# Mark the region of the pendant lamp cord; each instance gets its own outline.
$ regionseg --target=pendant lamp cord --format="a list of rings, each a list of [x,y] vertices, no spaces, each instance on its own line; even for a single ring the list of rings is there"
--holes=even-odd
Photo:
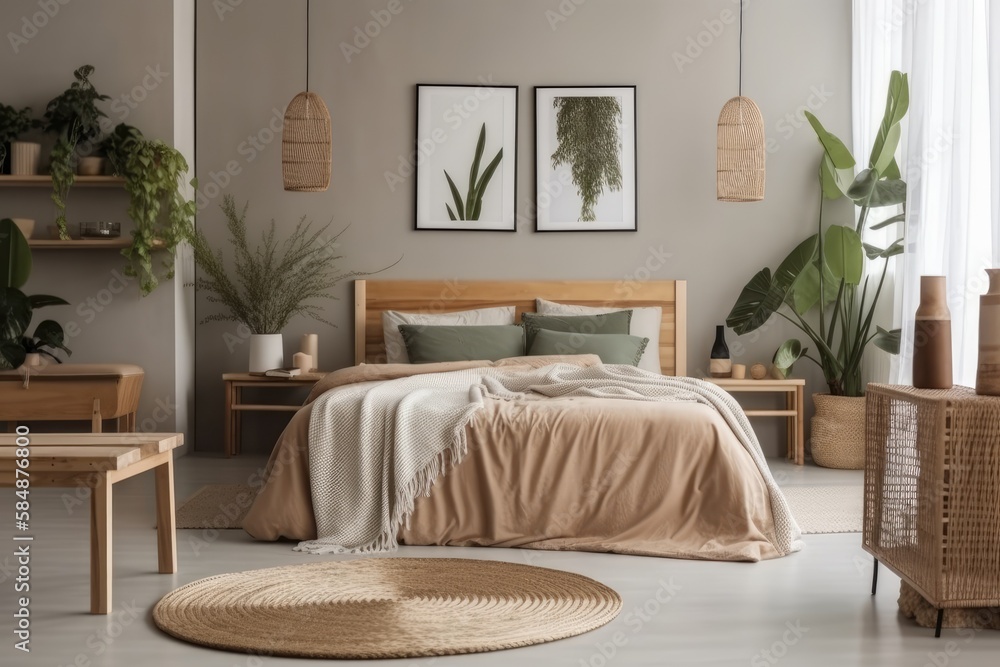
[[[306,61],[306,91],[309,92],[309,70],[310,50],[309,45],[310,33],[309,29],[310,21],[310,16],[311,0],[307,0],[307,14],[306,37],[306,50],[307,54]]]
[[[742,96],[742,69],[743,47],[743,9],[745,0],[740,0],[740,22],[739,45],[739,96]]]

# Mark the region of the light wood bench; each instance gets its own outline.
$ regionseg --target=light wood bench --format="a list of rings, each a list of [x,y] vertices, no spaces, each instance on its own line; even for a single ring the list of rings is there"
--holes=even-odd
[[[136,433],[106,434],[28,434],[28,477],[17,473],[18,435],[0,433],[0,487],[13,487],[19,477],[30,481],[28,498],[31,502],[30,490],[39,487],[87,487],[91,489],[90,545],[91,614],[108,614],[111,610],[112,580],[112,492],[113,484],[150,470],[155,474],[158,557],[159,573],[176,573],[175,505],[173,483],[173,450],[183,444],[183,434],[173,433],[150,434]],[[32,534],[30,521],[37,520],[33,515],[29,520],[28,530],[17,534],[24,540]],[[14,506],[11,501],[3,506]]]
[[[136,416],[144,374],[142,367],[129,364],[52,364],[30,369],[27,388],[22,370],[0,371],[0,424],[7,422],[10,431],[20,421],[90,421],[92,432],[101,433],[103,420],[116,420],[116,428],[118,432],[136,431]]]

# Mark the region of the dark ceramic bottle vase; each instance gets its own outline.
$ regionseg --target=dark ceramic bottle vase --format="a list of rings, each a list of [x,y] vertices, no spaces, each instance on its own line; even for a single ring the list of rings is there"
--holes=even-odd
[[[950,389],[953,384],[951,315],[947,305],[946,278],[942,276],[921,276],[921,302],[916,314],[913,347],[913,387],[925,389]]]
[[[716,329],[716,339],[711,352],[710,365],[710,375],[714,378],[730,378],[732,374],[732,361],[730,356],[730,352],[725,340],[725,326],[719,325]]]

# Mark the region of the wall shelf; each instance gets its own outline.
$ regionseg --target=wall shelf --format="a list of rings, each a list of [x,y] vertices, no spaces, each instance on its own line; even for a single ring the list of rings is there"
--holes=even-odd
[[[68,240],[28,239],[29,248],[41,250],[78,250],[123,249],[131,246],[131,236],[109,239],[74,239]],[[153,244],[153,249],[161,249],[165,246],[160,240]]]
[[[50,175],[25,176],[0,175],[0,187],[52,187],[52,180]],[[122,188],[126,182],[122,177],[108,176],[81,176],[77,175],[72,187],[95,188]]]

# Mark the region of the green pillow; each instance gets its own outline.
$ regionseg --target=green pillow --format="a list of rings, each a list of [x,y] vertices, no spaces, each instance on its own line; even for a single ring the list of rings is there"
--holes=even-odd
[[[410,362],[415,364],[467,360],[485,360],[494,361],[505,358],[524,356],[524,328],[520,325],[462,326],[432,326],[416,324],[405,324],[398,327],[403,339]]]
[[[650,339],[624,334],[590,334],[553,331],[542,329],[537,332],[528,354],[532,356],[597,354],[605,364],[624,364],[636,366]]]
[[[538,331],[543,329],[552,331],[591,334],[629,334],[632,315],[631,309],[603,314],[571,315],[547,315],[532,313],[522,313],[522,318],[525,328],[526,349],[530,350],[535,337]]]

